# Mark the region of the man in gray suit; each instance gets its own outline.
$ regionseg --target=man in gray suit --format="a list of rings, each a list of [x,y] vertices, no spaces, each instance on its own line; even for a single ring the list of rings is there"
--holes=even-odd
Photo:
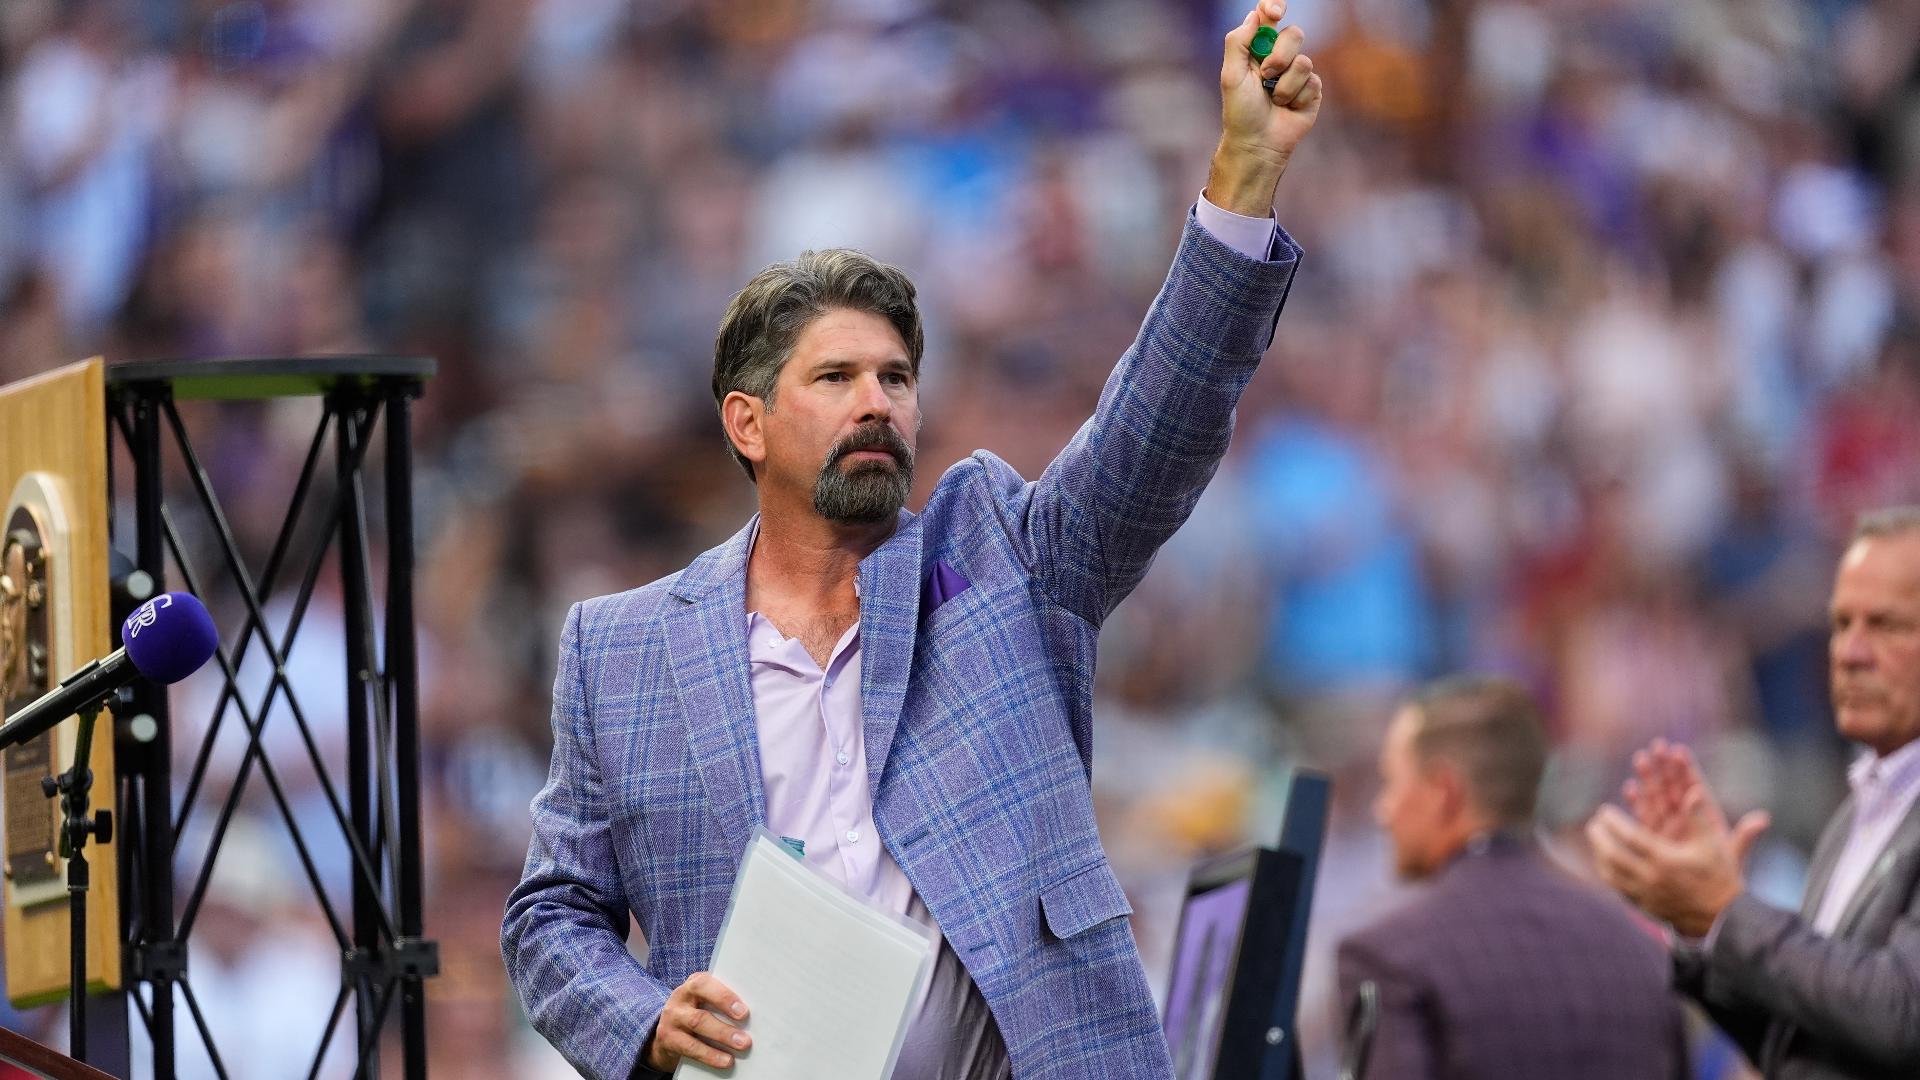
[[[1527,692],[1506,679],[1467,678],[1440,682],[1402,708],[1393,720],[1381,756],[1382,787],[1374,813],[1391,838],[1400,874],[1427,884],[1413,901],[1341,943],[1338,966],[1342,998],[1356,1018],[1347,1075],[1358,1080],[1428,1080],[1517,1077],[1559,1080],[1663,1080],[1687,1075],[1682,1011],[1670,990],[1662,944],[1617,899],[1573,879],[1553,864],[1532,839],[1531,826],[1547,749],[1542,725]]]
[[[1608,883],[1675,930],[1672,961],[1676,986],[1699,1001],[1769,1080],[1909,1080],[1920,1075],[1920,506],[1881,511],[1863,519],[1840,562],[1830,608],[1831,693],[1838,731],[1866,749],[1849,773],[1852,794],[1835,813],[1817,847],[1800,912],[1772,908],[1746,891],[1741,868],[1746,850],[1767,822],[1757,811],[1731,827],[1686,749],[1658,743],[1635,757],[1635,777],[1625,788],[1631,813],[1605,806],[1587,826],[1598,865]]]

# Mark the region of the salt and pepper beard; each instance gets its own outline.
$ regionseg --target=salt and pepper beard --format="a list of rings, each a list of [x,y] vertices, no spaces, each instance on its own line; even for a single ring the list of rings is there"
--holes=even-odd
[[[904,507],[913,483],[914,453],[895,429],[883,423],[870,423],[854,432],[831,449],[817,477],[814,493],[814,508],[824,519],[841,524],[870,524],[892,519]],[[846,455],[863,450],[883,451],[893,456],[893,463],[863,460],[844,470],[839,464]]]

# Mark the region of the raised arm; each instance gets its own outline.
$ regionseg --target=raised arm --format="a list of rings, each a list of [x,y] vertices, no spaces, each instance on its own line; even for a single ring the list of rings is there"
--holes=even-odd
[[[1155,551],[1184,522],[1227,448],[1236,401],[1270,343],[1301,252],[1279,228],[1259,259],[1237,250],[1191,214],[1172,268],[1133,345],[1112,372],[1093,416],[1035,484],[1024,484],[990,457],[982,459],[997,476],[1003,506],[1016,533],[1024,538],[1036,577],[1058,603],[1093,623],[1101,621],[1142,577]],[[1285,12],[1284,0],[1265,0],[1226,36],[1221,74],[1222,128],[1203,199],[1231,214],[1270,220],[1278,180],[1318,114],[1322,90],[1297,28],[1280,29],[1270,56],[1258,63],[1248,53],[1258,28],[1275,26]],[[1270,92],[1262,78],[1276,79]]]

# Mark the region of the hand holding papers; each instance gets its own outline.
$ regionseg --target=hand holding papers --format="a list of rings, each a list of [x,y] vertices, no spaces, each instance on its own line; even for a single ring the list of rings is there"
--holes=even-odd
[[[925,929],[908,919],[878,911],[794,857],[767,830],[759,829],[749,844],[710,967],[712,974],[746,1001],[751,1013],[741,1026],[752,1035],[752,1049],[736,1056],[734,1066],[721,1071],[692,1060],[682,1060],[675,1077],[723,1077],[729,1080],[887,1080],[899,1051],[911,1010],[930,971],[934,951]]]

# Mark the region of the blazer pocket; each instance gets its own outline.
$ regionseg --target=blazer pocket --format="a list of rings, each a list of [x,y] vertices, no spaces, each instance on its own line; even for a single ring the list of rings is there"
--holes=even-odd
[[[1068,939],[1107,921],[1131,915],[1133,909],[1107,862],[1102,860],[1042,890],[1041,905],[1047,927],[1056,938]]]
[[[923,638],[955,626],[965,626],[970,622],[977,620],[981,610],[991,605],[996,599],[996,595],[979,585],[971,585],[965,590],[952,596],[936,607],[921,612],[921,629]],[[983,624],[975,629],[985,628]]]

